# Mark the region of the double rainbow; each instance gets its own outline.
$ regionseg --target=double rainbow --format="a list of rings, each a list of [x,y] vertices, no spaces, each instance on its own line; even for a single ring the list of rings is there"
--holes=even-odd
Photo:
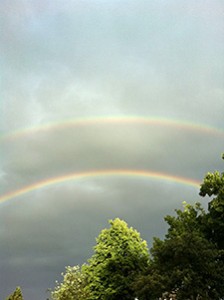
[[[166,127],[195,132],[202,134],[214,135],[224,137],[224,130],[203,124],[200,124],[189,122],[158,117],[126,116],[96,116],[98,117],[81,118],[45,124],[33,127],[25,128],[4,134],[0,139],[0,142],[14,141],[14,140],[41,132],[48,132],[83,126],[106,125],[141,125],[161,127]],[[41,181],[33,183],[16,190],[0,195],[0,203],[23,195],[30,192],[41,189],[48,186],[75,180],[80,180],[85,178],[117,176],[130,177],[141,177],[149,179],[163,180],[195,187],[199,189],[200,182],[196,180],[165,173],[156,172],[148,170],[113,169],[111,170],[95,170],[83,172],[72,173],[60,176],[45,179]]]

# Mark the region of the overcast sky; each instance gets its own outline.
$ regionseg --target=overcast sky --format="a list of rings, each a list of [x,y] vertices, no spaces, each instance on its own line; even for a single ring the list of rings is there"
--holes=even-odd
[[[166,229],[163,217],[181,206],[183,201],[191,202],[202,201],[205,207],[208,200],[198,198],[199,187],[190,183],[201,182],[207,171],[224,170],[221,155],[224,150],[224,2],[220,0],[147,0],[0,0],[0,26],[1,101],[0,120],[1,131],[0,194],[0,298],[4,299],[18,284],[22,288],[25,300],[45,300],[48,296],[46,290],[55,286],[55,280],[60,280],[65,266],[84,263],[91,255],[95,240],[101,229],[108,226],[108,219],[119,217],[138,230],[151,247],[153,236],[163,237]],[[39,187],[16,196],[17,192],[41,182]],[[73,180],[57,180],[53,184],[54,178],[64,178],[70,174],[74,175]],[[174,178],[184,177],[180,183]],[[148,176],[139,176],[143,170]]]

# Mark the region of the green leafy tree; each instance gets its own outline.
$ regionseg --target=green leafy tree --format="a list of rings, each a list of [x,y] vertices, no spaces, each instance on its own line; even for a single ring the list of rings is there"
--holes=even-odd
[[[155,237],[153,246],[151,250],[152,260],[148,270],[144,277],[137,280],[135,286],[138,291],[139,299],[156,299],[165,292],[171,293],[175,290],[176,298],[183,300],[190,299],[194,300],[201,299],[221,299],[224,295],[224,267],[222,261],[220,261],[220,252],[213,243],[208,240],[201,229],[201,221],[204,217],[205,213],[198,202],[194,207],[185,203],[184,210],[176,210],[176,216],[167,216],[165,219],[169,226],[168,231],[163,241]]]
[[[169,278],[165,273],[161,273],[159,269],[157,269],[157,267],[155,263],[151,262],[150,265],[144,273],[137,276],[134,281],[132,285],[133,290],[135,290],[135,293],[137,297],[137,299],[142,300],[147,300],[162,299],[161,295],[166,289]]]
[[[90,296],[89,292],[85,290],[86,282],[86,277],[85,275],[81,270],[79,266],[70,267],[72,266],[67,266],[66,268],[66,272],[62,273],[63,279],[62,283],[55,282],[57,284],[55,288],[51,293],[51,298],[54,300],[85,300]]]
[[[208,213],[205,219],[205,227],[207,235],[210,240],[218,245],[219,249],[224,249],[224,174],[217,171],[213,173],[207,173],[201,186],[200,191],[200,195],[204,197],[207,195],[214,198],[209,202],[208,207]],[[224,154],[223,157],[224,160]]]
[[[95,252],[88,262],[88,265],[84,266],[84,270],[88,277],[88,288],[92,294],[90,300],[117,300],[119,299],[126,300],[135,298],[135,293],[131,286],[136,276],[145,270],[148,265],[149,259],[149,254],[146,241],[142,240],[139,233],[131,227],[130,229],[126,222],[117,218],[114,220],[109,221],[111,228],[102,230],[100,234],[96,240],[97,244],[94,248]]]
[[[6,300],[23,300],[22,292],[20,287],[17,287],[15,291],[8,297],[7,296]]]

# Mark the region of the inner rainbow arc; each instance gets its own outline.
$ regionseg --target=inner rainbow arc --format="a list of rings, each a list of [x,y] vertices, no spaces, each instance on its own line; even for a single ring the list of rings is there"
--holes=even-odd
[[[122,170],[116,169],[110,170],[95,170],[83,172],[79,172],[71,173],[65,175],[48,178],[43,180],[10,192],[4,194],[0,196],[0,203],[2,203],[9,200],[23,195],[30,192],[41,189],[45,187],[74,180],[79,180],[85,178],[110,177],[108,176],[136,177],[140,177],[152,179],[160,180],[182,184],[195,187],[195,188],[199,188],[200,184],[198,180],[193,179],[174,175],[166,173],[157,172],[148,170],[140,170],[120,169]]]

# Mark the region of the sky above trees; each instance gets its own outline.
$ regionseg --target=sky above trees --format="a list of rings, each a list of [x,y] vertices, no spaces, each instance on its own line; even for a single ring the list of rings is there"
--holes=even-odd
[[[66,265],[77,265],[87,260],[92,254],[91,249],[101,229],[105,227],[108,219],[121,218],[136,228],[150,246],[153,236],[163,237],[166,227],[163,217],[182,205],[183,200],[192,203],[199,199],[199,188],[188,183],[201,182],[207,171],[222,170],[221,154],[224,147],[223,111],[224,37],[223,3],[217,0],[195,1],[191,0],[149,1],[140,0],[120,1],[49,1],[3,0],[0,4],[1,33],[0,37],[1,89],[0,129],[2,134],[0,140],[1,157],[0,166],[0,199],[8,195],[7,201],[0,201],[0,282],[2,299],[12,292],[16,286],[21,286],[25,299],[46,299],[46,289],[53,286]],[[53,179],[83,173],[92,175],[62,181]],[[141,171],[150,173],[150,176],[138,176]],[[44,187],[38,186],[40,182],[52,182]],[[38,187],[26,193],[26,187]],[[16,197],[17,192],[22,190],[23,194]],[[185,178],[182,183],[177,181],[181,177]],[[98,171],[102,171],[101,176],[95,176]],[[122,176],[120,170],[128,170]]]

